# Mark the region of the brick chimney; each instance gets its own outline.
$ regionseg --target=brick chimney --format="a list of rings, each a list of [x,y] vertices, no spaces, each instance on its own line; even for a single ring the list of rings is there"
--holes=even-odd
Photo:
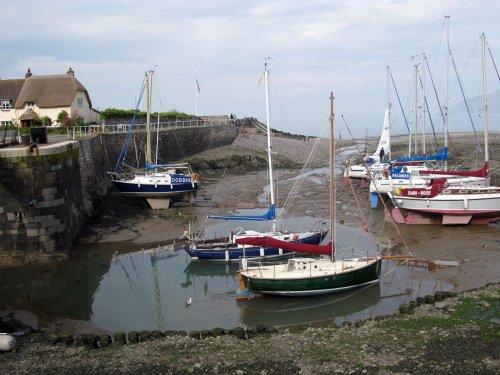
[[[67,72],[68,75],[74,76],[74,72],[71,67],[70,67],[68,71]]]
[[[26,72],[25,77],[26,79],[32,76],[32,74],[30,68],[28,68],[27,73]]]

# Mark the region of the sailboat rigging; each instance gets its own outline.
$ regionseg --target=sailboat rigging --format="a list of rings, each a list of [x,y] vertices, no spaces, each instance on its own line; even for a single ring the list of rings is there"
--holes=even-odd
[[[203,239],[191,238],[183,248],[190,256],[194,260],[205,260],[223,262],[237,262],[241,256],[251,257],[275,255],[279,255],[283,254],[283,249],[273,246],[262,246],[258,245],[246,247],[237,243],[238,239],[250,237],[270,237],[284,241],[309,244],[319,244],[326,235],[327,232],[323,230],[313,230],[302,232],[290,232],[278,230],[276,223],[276,211],[274,178],[273,173],[270,117],[269,110],[269,70],[265,62],[264,76],[265,88],[266,114],[267,146],[268,165],[270,186],[269,192],[270,196],[269,204],[270,203],[267,213],[260,215],[209,215],[208,218],[215,219],[234,220],[257,221],[271,221],[271,229],[267,232],[260,232],[252,230],[245,230],[240,227],[233,232],[227,237],[211,239]]]
[[[428,187],[402,189],[389,195],[395,206],[392,212],[392,217],[397,223],[414,224],[441,224],[445,225],[456,224],[486,224],[500,220],[500,187],[475,185],[471,186],[461,186],[449,185],[448,178],[438,178],[431,181]],[[488,100],[486,84],[486,38],[484,33],[481,37],[482,43],[484,114],[484,123],[485,163],[483,169],[488,175],[489,160],[488,139]]]
[[[289,259],[285,262],[267,263],[265,258],[251,259],[241,258],[238,276],[240,283],[240,289],[237,294],[244,294],[244,290],[265,294],[295,296],[304,296],[330,294],[344,291],[379,282],[382,256],[339,259],[335,253],[335,212],[334,201],[335,197],[334,184],[334,131],[333,92],[330,96],[330,187],[329,191],[330,207],[330,242],[326,245],[305,245],[292,243],[270,238],[242,238],[235,241],[240,244],[252,244],[257,242],[263,245],[269,244],[287,250],[291,250],[307,253],[328,255],[328,258],[297,257]]]
[[[194,194],[198,188],[198,175],[193,171],[188,163],[176,163],[158,164],[158,133],[156,150],[155,165],[152,161],[151,130],[150,121],[153,71],[148,71],[145,75],[140,97],[119,158],[113,172],[108,172],[115,187],[124,195],[128,197],[146,199],[152,209],[164,209],[169,208],[172,198],[181,199],[194,205]],[[146,92],[146,136],[145,169],[139,170],[125,164],[129,145],[133,136],[133,130],[140,101],[144,92]]]

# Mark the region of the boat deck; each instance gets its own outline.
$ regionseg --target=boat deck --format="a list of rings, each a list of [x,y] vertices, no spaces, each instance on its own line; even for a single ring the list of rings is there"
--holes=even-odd
[[[296,279],[302,277],[322,277],[326,275],[332,275],[341,274],[360,267],[367,266],[374,262],[379,258],[356,258],[352,259],[331,261],[330,259],[298,258],[294,258],[285,263],[265,265],[251,266],[240,272],[245,276],[252,278],[269,278]]]

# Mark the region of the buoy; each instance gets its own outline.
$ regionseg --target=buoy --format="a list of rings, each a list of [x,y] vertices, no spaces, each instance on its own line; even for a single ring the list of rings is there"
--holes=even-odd
[[[16,345],[16,341],[15,337],[12,336],[5,333],[0,333],[0,351],[10,351],[14,349]]]
[[[343,179],[343,186],[349,186],[349,182],[348,169],[346,168],[345,172],[344,170]]]
[[[378,193],[372,192],[371,191],[370,196],[371,208],[377,208],[378,206]]]

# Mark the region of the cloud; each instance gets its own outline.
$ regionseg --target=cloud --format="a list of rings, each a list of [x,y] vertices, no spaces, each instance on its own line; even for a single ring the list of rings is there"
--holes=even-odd
[[[89,90],[93,103],[100,108],[114,107],[131,108],[136,99],[144,71],[155,68],[155,88],[165,106],[190,113],[195,111],[194,80],[198,78],[201,88],[198,105],[200,114],[238,114],[258,117],[263,121],[262,90],[257,84],[263,69],[264,58],[270,56],[269,64],[277,98],[273,108],[282,108],[293,132],[315,133],[310,119],[325,119],[324,102],[332,89],[336,93],[337,108],[348,119],[357,135],[364,135],[366,128],[375,136],[379,131],[387,99],[386,65],[391,67],[405,110],[410,106],[412,79],[412,66],[419,61],[410,57],[426,52],[439,96],[444,94],[444,16],[450,14],[450,44],[464,85],[471,96],[478,95],[478,73],[480,69],[478,37],[481,32],[487,32],[492,53],[500,53],[500,41],[494,39],[500,32],[500,25],[497,21],[500,5],[486,0],[478,0],[471,3],[457,0],[430,1],[353,0],[339,1],[332,0],[292,1],[280,0],[241,2],[215,0],[207,2],[180,1],[98,1],[72,2],[50,0],[42,2],[36,1],[15,2],[1,10],[0,19],[5,30],[10,30],[8,40],[4,40],[0,77],[21,78],[29,66],[36,74],[61,74],[71,65],[77,77]],[[459,85],[450,83],[450,101],[460,102]],[[450,70],[450,80],[455,73]]]

